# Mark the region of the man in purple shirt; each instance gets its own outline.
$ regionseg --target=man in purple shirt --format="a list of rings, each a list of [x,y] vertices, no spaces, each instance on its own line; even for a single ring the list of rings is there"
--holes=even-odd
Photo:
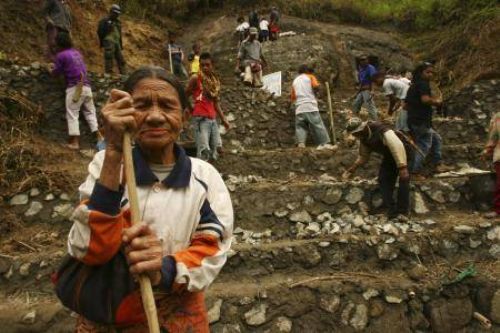
[[[68,148],[78,150],[80,133],[79,128],[79,112],[83,105],[84,116],[89,126],[92,133],[95,133],[98,142],[102,140],[102,137],[98,130],[98,125],[91,87],[87,75],[86,67],[82,56],[79,51],[73,48],[72,41],[69,33],[61,32],[57,36],[56,41],[59,51],[56,56],[52,75],[64,75],[66,82],[66,117],[68,125],[69,141]]]
[[[369,63],[367,55],[363,55],[359,58],[358,77],[359,89],[354,100],[353,105],[353,112],[358,115],[362,106],[365,102],[368,110],[370,120],[378,120],[378,112],[374,102],[373,97],[371,92],[372,88],[372,80],[377,71],[375,67]]]

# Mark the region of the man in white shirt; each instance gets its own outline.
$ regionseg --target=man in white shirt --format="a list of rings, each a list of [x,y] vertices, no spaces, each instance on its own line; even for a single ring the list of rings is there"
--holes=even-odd
[[[236,29],[236,33],[238,34],[239,39],[239,43],[241,43],[246,37],[247,39],[249,29],[250,27],[249,23],[244,20],[244,18],[240,16],[238,19],[238,25]]]
[[[305,148],[308,130],[312,131],[316,144],[318,144],[318,149],[334,149],[334,146],[331,145],[329,136],[320,115],[318,105],[315,94],[319,88],[319,84],[314,75],[308,74],[309,70],[307,65],[301,65],[298,70],[299,76],[294,79],[292,86],[291,99],[295,104],[295,127],[297,146],[300,148]]]
[[[262,18],[259,25],[260,32],[259,37],[260,42],[268,41],[269,39],[269,22],[264,18]]]
[[[388,115],[393,115],[395,112],[395,129],[400,131],[409,132],[409,129],[407,123],[407,112],[404,108],[404,102],[409,86],[407,83],[402,80],[394,78],[388,77],[382,72],[380,72],[375,75],[374,79],[374,83],[378,86],[382,87],[383,94],[389,99]]]

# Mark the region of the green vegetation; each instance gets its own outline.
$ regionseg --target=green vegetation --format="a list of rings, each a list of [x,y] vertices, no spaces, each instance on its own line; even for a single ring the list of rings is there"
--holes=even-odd
[[[306,18],[329,21],[334,20],[349,23],[374,24],[392,24],[406,31],[425,30],[433,29],[453,22],[457,22],[467,17],[472,13],[489,16],[499,14],[499,7],[496,0],[303,0],[293,1],[279,0],[275,1],[290,14]]]

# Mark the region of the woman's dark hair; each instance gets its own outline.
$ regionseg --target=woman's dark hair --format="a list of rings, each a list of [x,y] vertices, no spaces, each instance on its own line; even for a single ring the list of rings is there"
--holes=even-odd
[[[59,31],[56,37],[56,44],[59,48],[63,50],[68,49],[73,47],[73,45],[71,37],[69,33],[67,32],[61,31],[60,33]]]
[[[417,66],[412,73],[412,80],[415,82],[419,81],[422,79],[422,75],[423,71],[433,66],[433,63],[431,62],[423,62]]]
[[[157,66],[145,66],[141,67],[133,72],[124,83],[124,90],[127,92],[132,93],[135,87],[139,81],[149,78],[162,80],[172,85],[178,93],[181,104],[183,111],[188,105],[188,101],[184,89],[182,85],[175,76],[169,73],[161,67]]]

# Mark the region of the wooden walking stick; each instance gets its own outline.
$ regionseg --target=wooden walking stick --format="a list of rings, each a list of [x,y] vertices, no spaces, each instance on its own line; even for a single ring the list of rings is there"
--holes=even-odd
[[[174,74],[173,70],[172,55],[171,48],[171,44],[169,43],[168,45],[169,59],[170,68],[171,74]]]
[[[135,176],[132,154],[131,136],[129,132],[124,132],[123,147],[124,163],[129,202],[130,204],[131,218],[132,226],[140,222],[140,215]],[[139,277],[139,281],[144,310],[147,318],[149,329],[149,333],[160,333],[157,311],[152,288],[151,282],[148,276],[142,273]]]
[[[332,105],[331,95],[330,91],[329,82],[325,82],[325,84],[327,92],[328,103],[329,111],[329,115],[330,125],[332,133],[333,143],[335,146],[337,143],[333,114],[333,110]]]

